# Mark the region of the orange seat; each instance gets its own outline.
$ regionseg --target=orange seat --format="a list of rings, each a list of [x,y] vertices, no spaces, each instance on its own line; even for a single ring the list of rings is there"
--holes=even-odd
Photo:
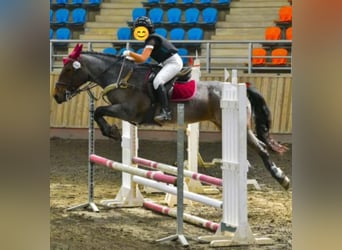
[[[292,27],[290,27],[286,29],[286,40],[292,40]]]
[[[285,58],[287,55],[288,57],[288,51],[286,49],[282,48],[278,48],[273,50],[272,49],[271,55],[272,57],[272,64],[277,65],[283,65],[287,64],[287,58]],[[279,57],[281,58],[273,58],[274,57]],[[283,57],[280,56],[285,56]]]
[[[292,21],[292,6],[282,6],[281,8],[280,6],[279,13],[279,21],[285,22],[289,22]]]
[[[265,33],[265,39],[268,40],[280,40],[281,38],[282,31],[281,31],[280,27],[275,26],[271,26],[271,27],[266,28]]]
[[[260,65],[265,64],[266,60],[265,55],[266,57],[267,53],[265,49],[261,48],[253,48],[252,53],[252,65]],[[261,58],[262,55],[265,58]],[[259,56],[260,56],[260,58],[258,58]]]

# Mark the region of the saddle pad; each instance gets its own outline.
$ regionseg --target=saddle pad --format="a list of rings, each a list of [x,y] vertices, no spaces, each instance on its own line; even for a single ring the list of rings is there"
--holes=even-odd
[[[179,83],[180,82],[175,82],[173,89],[173,92],[171,97],[171,101],[176,102],[186,101],[191,99],[196,93],[197,87],[195,80],[190,80],[190,81],[183,83],[185,82]]]

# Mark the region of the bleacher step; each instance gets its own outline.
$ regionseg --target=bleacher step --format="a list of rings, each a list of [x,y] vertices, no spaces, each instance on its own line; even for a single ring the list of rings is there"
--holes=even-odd
[[[249,7],[245,7],[247,8],[231,8],[230,11],[230,15],[247,15],[256,13],[256,12],[261,15],[274,15],[276,12],[276,15],[279,11],[279,7],[260,8]]]
[[[278,8],[282,6],[284,6],[284,1],[232,1],[230,5],[230,8],[251,8],[249,7],[258,8],[274,7]]]

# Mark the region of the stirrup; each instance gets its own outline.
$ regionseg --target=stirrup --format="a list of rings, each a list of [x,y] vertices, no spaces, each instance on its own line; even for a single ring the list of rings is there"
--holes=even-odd
[[[162,112],[158,115],[154,117],[154,120],[159,121],[167,121],[172,119],[171,112],[169,111],[162,110]]]

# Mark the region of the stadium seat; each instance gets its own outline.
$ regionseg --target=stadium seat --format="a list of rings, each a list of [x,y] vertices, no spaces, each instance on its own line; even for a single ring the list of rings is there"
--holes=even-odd
[[[50,28],[50,40],[53,39],[54,33],[52,28]]]
[[[117,39],[120,40],[131,40],[132,33],[131,28],[127,27],[120,27],[117,31]]]
[[[218,17],[218,12],[216,8],[210,7],[208,7],[202,10],[202,17],[203,23],[208,24],[216,24]]]
[[[100,5],[102,1],[103,0],[88,0],[88,5]]]
[[[182,2],[181,0],[182,4],[191,5],[195,3],[195,0],[182,0]]]
[[[69,7],[74,8],[82,7],[82,6],[85,2],[85,0],[72,0],[68,5]]]
[[[108,47],[103,49],[103,53],[108,54],[116,55],[117,54],[117,50],[114,48],[112,47]]]
[[[189,29],[187,32],[187,36],[188,40],[203,40],[204,34],[204,33],[203,29],[198,27],[196,27]]]
[[[185,23],[188,25],[192,24],[193,25],[197,24],[199,19],[200,13],[199,9],[197,8],[189,8],[185,10]]]
[[[217,3],[220,4],[230,4],[231,2],[231,0],[218,0]]]
[[[202,4],[208,4],[212,3],[212,0],[200,0],[199,3]]]
[[[140,17],[141,16],[146,16],[147,12],[148,11],[144,8],[138,7],[136,9],[135,7],[132,11],[132,19],[133,21],[137,19],[136,18]]]
[[[161,8],[157,7],[155,8],[150,9],[149,14],[148,12],[149,17],[153,23],[154,25],[159,24],[161,24],[163,22],[163,18],[164,12]]]
[[[76,4],[74,5],[78,4],[82,4],[86,1],[84,0],[72,0],[71,3],[72,4]]]
[[[170,40],[184,40],[185,36],[185,30],[182,28],[175,28],[171,30],[170,33]]]
[[[160,35],[165,38],[167,38],[168,31],[164,28],[160,27],[155,29],[155,33],[159,34]]]
[[[178,0],[165,0],[163,3],[166,5],[172,5],[176,4]]]
[[[292,27],[290,27],[286,29],[286,40],[292,40]]]
[[[65,8],[60,8],[55,11],[55,20],[54,24],[57,25],[64,25],[68,23],[69,19],[69,10]]]
[[[265,40],[277,40],[281,39],[281,36],[282,32],[280,28],[276,26],[270,26],[272,27],[267,27],[265,30]]]
[[[252,53],[252,65],[264,65],[266,63],[266,59],[267,51],[263,48],[253,48]],[[261,58],[262,56],[264,58]],[[259,56],[260,58],[258,58]]]
[[[167,24],[174,25],[179,24],[181,22],[182,10],[178,8],[171,8],[167,10]]]
[[[66,6],[68,4],[68,0],[56,0],[54,4],[54,6],[58,8],[62,8]]]
[[[87,13],[86,9],[82,8],[77,8],[73,10],[72,10],[71,14],[72,18],[71,24],[74,25],[81,25],[83,26],[86,21],[87,17]]]
[[[50,24],[53,23],[54,13],[54,12],[51,8],[50,10]]]
[[[280,6],[279,13],[279,21],[284,22],[292,22],[292,6],[282,6],[281,8]]]
[[[72,34],[70,29],[65,27],[61,27],[56,30],[56,39],[59,40],[66,40],[71,39],[71,36]]]
[[[287,60],[286,56],[288,56],[288,51],[286,49],[282,48],[276,48],[271,51],[272,60],[272,64],[275,65],[283,65],[287,64]],[[276,58],[277,57],[279,57],[281,58]],[[284,56],[282,57],[280,56]],[[274,58],[272,57],[276,57]]]
[[[178,48],[178,53],[181,57],[183,61],[183,64],[186,65],[188,64],[189,60],[189,58],[185,56],[188,56],[189,54],[187,49],[185,48]]]

